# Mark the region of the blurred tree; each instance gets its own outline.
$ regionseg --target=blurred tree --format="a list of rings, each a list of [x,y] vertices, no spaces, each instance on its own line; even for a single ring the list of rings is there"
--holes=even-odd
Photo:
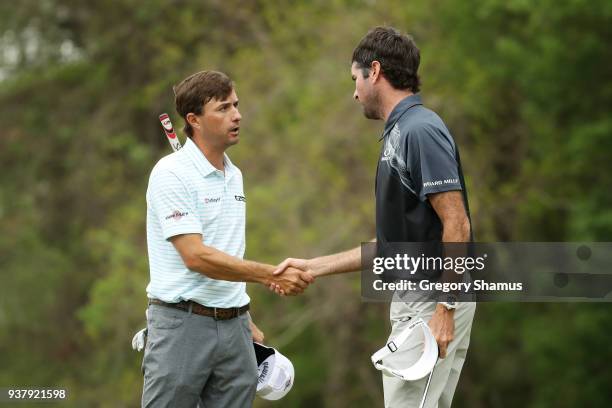
[[[140,355],[128,348],[132,333],[143,325],[147,279],[144,191],[153,162],[170,152],[157,121],[159,112],[170,112],[178,129],[182,122],[173,114],[172,85],[197,69],[220,69],[235,79],[244,120],[243,141],[228,153],[243,170],[248,201],[247,257],[275,263],[287,255],[308,257],[354,246],[373,237],[373,182],[382,124],[365,120],[351,97],[350,58],[353,47],[370,27],[387,22],[413,34],[422,50],[423,97],[448,123],[461,148],[479,240],[610,240],[612,220],[609,161],[612,141],[610,52],[612,5],[604,0],[560,2],[445,0],[423,2],[347,0],[274,2],[226,0],[121,1],[28,0],[0,3],[0,107],[4,120],[0,149],[3,171],[0,175],[0,351],[2,358],[0,385],[62,385],[72,392],[71,406],[137,407],[141,390]],[[611,374],[601,363],[612,357],[606,330],[612,323],[607,305],[480,305],[473,333],[473,343],[454,406],[485,407],[609,406]],[[386,307],[359,301],[359,276],[323,278],[303,298],[278,299],[259,287],[250,287],[254,317],[270,341],[292,359],[297,369],[297,384],[282,404],[288,407],[365,407],[382,405],[381,379],[366,358],[387,336]]]

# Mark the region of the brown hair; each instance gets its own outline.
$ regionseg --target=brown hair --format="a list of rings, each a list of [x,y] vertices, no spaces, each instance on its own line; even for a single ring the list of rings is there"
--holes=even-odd
[[[193,137],[193,130],[185,117],[190,113],[201,115],[204,105],[213,99],[221,100],[228,97],[234,88],[233,83],[227,75],[221,72],[215,71],[201,71],[186,78],[173,88],[175,95],[175,102],[176,110],[185,121],[184,131],[188,137]]]
[[[380,62],[382,74],[389,81],[393,88],[402,90],[409,89],[414,93],[419,92],[420,80],[417,72],[420,64],[420,52],[413,39],[409,35],[403,34],[393,27],[384,27],[380,26],[372,29],[362,39],[353,52],[352,61],[357,63],[357,67],[362,70],[364,78],[368,76],[371,63],[375,60]]]

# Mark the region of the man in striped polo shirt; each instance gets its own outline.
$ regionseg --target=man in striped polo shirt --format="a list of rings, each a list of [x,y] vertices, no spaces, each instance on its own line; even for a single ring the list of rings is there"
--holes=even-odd
[[[150,282],[146,289],[149,298],[148,319],[148,338],[143,361],[144,381],[142,407],[194,407],[199,403],[205,407],[251,407],[255,393],[257,380],[257,367],[252,341],[253,334],[261,341],[264,336],[251,321],[248,313],[249,303],[245,282],[280,285],[290,296],[300,293],[314,280],[310,273],[293,268],[278,276],[272,275],[275,266],[243,260],[245,248],[245,211],[246,203],[241,172],[230,160],[224,151],[239,141],[241,115],[238,109],[238,99],[232,82],[223,72],[203,71],[190,76],[175,87],[176,109],[185,121],[184,131],[189,136],[182,149],[161,159],[152,170],[147,191],[147,235],[150,270]]]

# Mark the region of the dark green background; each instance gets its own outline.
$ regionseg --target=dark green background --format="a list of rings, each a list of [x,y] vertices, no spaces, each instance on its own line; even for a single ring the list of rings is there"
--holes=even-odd
[[[346,1],[147,1],[5,0],[0,3],[0,161],[0,386],[55,386],[69,388],[73,407],[138,407],[142,383],[139,354],[130,349],[130,338],[144,323],[148,274],[145,234],[145,191],[150,168],[170,150],[156,116],[168,111],[178,129],[183,125],[173,110],[172,84],[201,69],[222,69],[234,78],[244,118],[240,144],[228,152],[243,172],[248,203],[247,258],[276,263],[288,256],[307,257],[353,247],[373,237],[373,186],[382,122],[367,121],[351,96],[350,59],[353,48],[371,26],[388,23],[412,34],[422,50],[423,99],[445,119],[461,148],[477,237],[480,241],[612,241],[612,2],[607,0],[537,1],[516,0]],[[455,400],[455,407],[608,407],[612,401],[611,345],[612,309],[608,304],[482,304],[477,311],[468,358]],[[368,356],[382,344],[388,334],[387,306],[361,303],[358,274],[321,279],[301,298],[277,298],[261,287],[250,286],[254,317],[271,343],[292,359],[297,371],[295,387],[284,401],[275,404],[258,401],[256,407],[382,407],[381,375],[371,366]]]

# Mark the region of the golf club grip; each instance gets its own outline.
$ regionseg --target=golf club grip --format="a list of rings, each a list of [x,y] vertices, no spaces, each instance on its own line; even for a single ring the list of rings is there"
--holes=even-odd
[[[162,113],[159,117],[159,119],[168,141],[175,152],[182,148],[182,146],[175,132],[169,116],[167,113]]]

